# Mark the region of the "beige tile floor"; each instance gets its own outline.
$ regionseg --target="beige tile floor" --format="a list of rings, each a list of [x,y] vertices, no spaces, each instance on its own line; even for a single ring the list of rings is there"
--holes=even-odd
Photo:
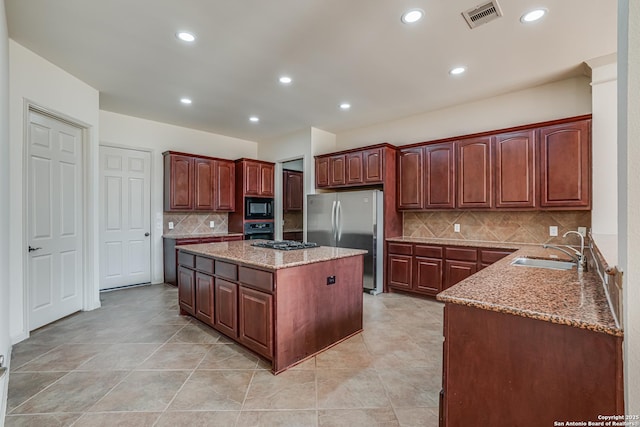
[[[442,344],[442,304],[432,300],[419,299],[396,294],[364,295],[364,332],[277,376],[270,373],[268,364],[213,330],[190,318],[178,316],[176,288],[166,285],[154,285],[101,294],[103,308],[90,312],[78,313],[34,332],[30,338],[13,348],[9,388],[7,426],[277,426],[437,426],[438,398],[441,382]]]

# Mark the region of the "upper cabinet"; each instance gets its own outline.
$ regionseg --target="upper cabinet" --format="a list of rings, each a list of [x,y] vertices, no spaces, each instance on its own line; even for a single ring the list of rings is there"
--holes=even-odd
[[[235,166],[233,161],[173,152],[164,152],[164,210],[184,212],[189,211],[233,211],[235,207],[234,199],[235,185],[233,178],[235,171]]]
[[[255,196],[274,197],[274,164],[272,163],[242,158],[236,161],[236,166],[237,172],[242,179],[243,191],[243,196]]]
[[[579,118],[559,120],[554,122],[521,127],[501,133],[488,134],[452,141],[414,145],[400,150],[398,157],[398,210],[450,209],[516,209],[520,210],[547,209],[590,209],[591,179],[591,121],[587,115]]]
[[[283,170],[283,212],[303,211],[303,173],[299,171],[287,170]]]
[[[362,148],[324,155],[315,157],[316,188],[334,188],[381,184],[384,183],[385,166],[389,160],[395,162],[395,147],[386,144]]]
[[[540,207],[579,207],[590,208],[591,204],[590,197],[591,153],[590,120],[580,121],[581,122],[563,124],[539,128],[540,162]]]

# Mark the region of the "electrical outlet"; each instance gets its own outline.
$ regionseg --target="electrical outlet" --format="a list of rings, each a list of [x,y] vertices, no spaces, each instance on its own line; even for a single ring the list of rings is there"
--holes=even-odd
[[[334,276],[328,276],[327,279],[327,285],[332,285],[336,283],[336,277]]]
[[[587,229],[587,227],[578,227],[578,232],[584,237],[586,237]]]
[[[556,226],[550,226],[549,229],[549,236],[554,237],[558,236],[558,227]]]
[[[460,224],[454,224],[454,232],[460,232]]]
[[[210,228],[214,228],[215,224],[214,221],[209,221],[209,226]]]
[[[174,228],[174,222],[171,222],[171,220],[168,224],[168,229],[173,230]]]

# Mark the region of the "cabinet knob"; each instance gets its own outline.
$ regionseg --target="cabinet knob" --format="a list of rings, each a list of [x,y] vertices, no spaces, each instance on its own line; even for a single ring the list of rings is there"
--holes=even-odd
[[[143,235],[146,237],[150,236],[150,234],[151,233],[147,232]]]

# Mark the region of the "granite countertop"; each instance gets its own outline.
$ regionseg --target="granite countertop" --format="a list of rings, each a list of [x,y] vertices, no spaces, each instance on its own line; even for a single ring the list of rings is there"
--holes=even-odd
[[[235,232],[218,232],[216,233],[210,233],[188,234],[163,234],[162,238],[173,239],[199,238],[216,237],[224,237],[239,236],[243,236],[243,233]]]
[[[516,257],[548,258],[557,257],[562,260],[569,260],[567,256],[553,249],[545,249],[538,245],[524,245],[521,249],[473,275],[437,295],[437,299],[444,302],[458,304],[531,318],[595,331],[623,337],[623,330],[617,327],[607,300],[600,277],[594,272],[578,272],[576,268],[564,271],[511,265],[511,261]]]
[[[540,246],[541,245],[535,244],[504,242],[473,240],[447,239],[439,238],[424,238],[400,236],[398,237],[394,237],[386,238],[386,241],[390,242],[407,243],[413,243],[430,244],[448,246],[460,246],[475,247],[492,248],[515,249],[515,250],[526,247]]]
[[[367,250],[330,247],[322,246],[314,248],[286,251],[250,246],[259,240],[245,240],[241,241],[189,245],[179,246],[179,250],[201,255],[212,257],[274,270],[342,258],[366,254]]]

